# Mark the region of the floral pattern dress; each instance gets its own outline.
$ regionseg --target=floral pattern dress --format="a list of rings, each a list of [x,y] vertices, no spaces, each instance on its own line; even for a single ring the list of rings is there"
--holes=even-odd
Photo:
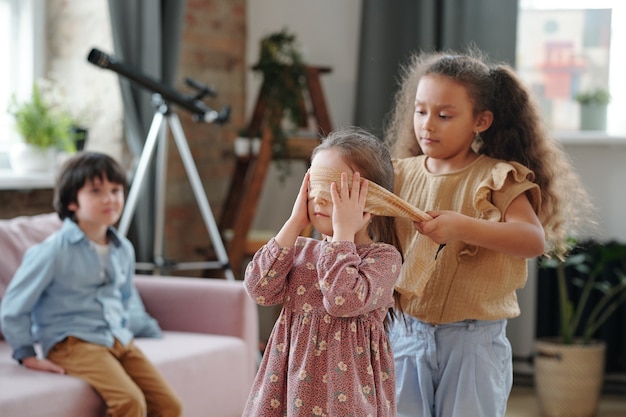
[[[260,305],[283,304],[283,308],[271,334],[244,412],[243,417],[299,416],[368,417],[396,416],[393,355],[384,326],[384,320],[393,302],[393,290],[401,265],[401,256],[394,246],[382,243],[359,245],[349,242],[329,242],[300,237],[293,248],[281,248],[273,239],[257,252],[246,270],[244,284],[249,295]]]

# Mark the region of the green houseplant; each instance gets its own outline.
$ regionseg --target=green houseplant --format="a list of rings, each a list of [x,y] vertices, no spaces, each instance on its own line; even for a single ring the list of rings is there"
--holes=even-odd
[[[577,93],[574,98],[580,105],[580,128],[583,130],[604,130],[606,126],[607,107],[611,99],[609,91],[603,88],[594,88],[596,89],[584,90]]]
[[[306,80],[306,67],[301,54],[296,36],[285,29],[278,32],[272,33],[261,39],[258,61],[253,65],[253,70],[258,71],[263,75],[263,90],[261,93],[265,98],[266,111],[264,121],[273,134],[272,149],[273,155],[277,160],[277,167],[282,173],[281,178],[289,173],[289,162],[283,159],[288,156],[287,137],[299,127],[306,124],[306,111],[303,100],[302,93]],[[261,136],[261,132],[247,132],[247,137],[252,138]]]
[[[36,82],[33,86],[31,97],[29,101],[18,103],[14,96],[8,112],[15,118],[15,129],[25,143],[41,149],[53,148],[65,151],[70,153],[75,152],[75,143],[72,128],[74,124],[72,117],[59,103],[55,103],[45,97],[40,84]]]
[[[609,91],[605,89],[601,88],[595,88],[597,89],[586,90],[578,92],[575,96],[576,101],[581,104],[596,104],[607,105],[610,101],[611,97]]]
[[[578,245],[571,241],[573,249],[563,259],[555,258],[544,258],[540,260],[540,268],[554,271],[557,279],[559,315],[558,338],[537,340],[537,355],[535,359],[535,386],[542,415],[553,417],[567,416],[574,417],[590,417],[595,415],[604,378],[605,356],[606,346],[604,342],[594,339],[594,334],[626,300],[626,245],[615,242]],[[573,288],[579,288],[578,294],[574,294]]]
[[[14,117],[16,132],[21,136],[21,142],[15,143],[11,149],[9,154],[11,166],[14,171],[23,174],[33,172],[50,172],[55,170],[57,163],[57,152],[75,153],[77,140],[84,142],[85,129],[80,128],[53,89],[53,85],[46,80],[40,80],[33,84],[30,100],[18,102],[14,95],[7,111]]]
[[[613,263],[626,260],[626,245],[615,242],[611,242],[604,244],[585,245],[572,252],[562,260],[555,257],[541,259],[540,267],[555,269],[558,286],[559,306],[560,311],[559,342],[570,345],[576,343],[589,344],[598,328],[609,318],[622,303],[626,302],[626,273],[620,266],[613,269],[614,282],[601,278],[607,267]],[[580,297],[576,300],[569,289],[568,282],[581,289]],[[589,306],[592,293],[599,295],[599,300],[594,306]]]

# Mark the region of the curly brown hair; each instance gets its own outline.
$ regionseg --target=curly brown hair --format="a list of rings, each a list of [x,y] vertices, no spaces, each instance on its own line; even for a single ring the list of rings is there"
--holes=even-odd
[[[550,136],[544,124],[534,97],[518,76],[513,68],[506,63],[490,63],[485,54],[475,48],[470,48],[467,53],[439,52],[413,54],[408,64],[402,67],[399,89],[396,94],[390,117],[385,127],[385,141],[391,149],[394,157],[400,158],[419,155],[423,153],[418,144],[413,125],[415,95],[420,78],[425,75],[434,75],[450,77],[465,87],[472,102],[474,115],[486,110],[493,112],[494,120],[490,127],[480,135],[480,142],[472,144],[477,153],[503,160],[520,162],[535,173],[535,182],[540,186],[542,201],[537,215],[544,228],[546,239],[546,255],[564,256],[568,248],[567,237],[575,237],[582,229],[582,225],[587,222],[593,223],[594,210],[589,197],[560,143]]]

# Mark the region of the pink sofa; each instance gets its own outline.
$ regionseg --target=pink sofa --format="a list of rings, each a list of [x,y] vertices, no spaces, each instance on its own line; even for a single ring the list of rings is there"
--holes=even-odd
[[[137,344],[158,367],[182,399],[185,417],[240,417],[255,373],[258,354],[258,331],[257,308],[247,295],[241,283],[214,279],[151,276],[137,275],[136,284],[149,314],[157,319],[163,331],[163,339],[137,339]],[[11,358],[11,350],[0,334],[0,417],[77,417],[104,416],[103,402],[86,383],[73,377],[29,370],[21,366]],[[0,300],[26,248],[43,239],[62,225],[55,213],[0,220]]]

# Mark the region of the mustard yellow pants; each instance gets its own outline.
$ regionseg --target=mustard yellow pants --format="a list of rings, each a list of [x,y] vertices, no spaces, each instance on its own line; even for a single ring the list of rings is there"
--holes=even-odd
[[[106,405],[108,417],[179,417],[182,413],[181,401],[155,367],[135,345],[132,340],[126,347],[116,339],[113,348],[86,342],[71,336],[56,344],[51,350],[46,358],[64,368],[67,374],[83,379],[102,397]]]

